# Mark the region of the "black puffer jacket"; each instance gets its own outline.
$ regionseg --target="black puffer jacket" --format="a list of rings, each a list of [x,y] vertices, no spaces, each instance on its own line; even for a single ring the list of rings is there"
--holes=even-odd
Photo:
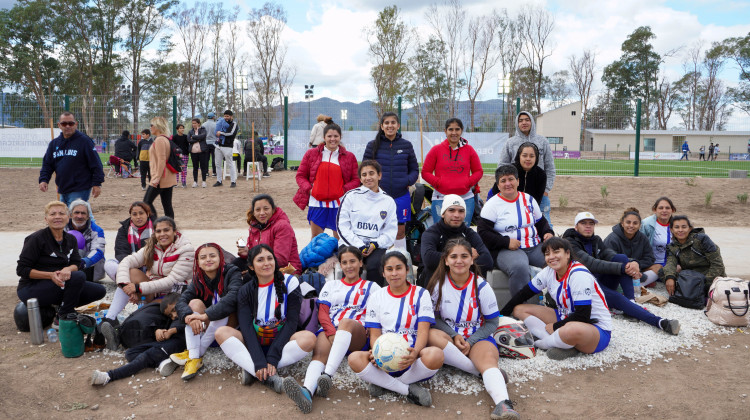
[[[182,294],[176,306],[179,320],[185,321],[185,317],[195,312],[189,306],[189,302],[194,299],[200,299],[206,307],[206,313],[211,321],[213,321],[225,318],[236,311],[237,303],[237,294],[239,289],[243,284],[241,272],[237,267],[231,264],[225,264],[224,269],[224,288],[218,303],[212,305],[212,296],[208,295],[203,295],[196,286],[198,281],[194,278],[186,290]],[[218,275],[208,287],[214,290],[218,290]]]
[[[610,248],[617,253],[626,255],[630,259],[634,260],[638,262],[640,271],[644,271],[653,265],[655,261],[653,250],[646,236],[638,230],[632,239],[627,238],[620,223],[612,226],[612,232],[605,238],[603,242],[605,246]]]
[[[581,235],[573,228],[570,228],[564,232],[563,237],[569,241],[573,250],[573,258],[586,266],[592,274],[606,274],[619,275],[625,273],[625,264],[610,261],[616,253],[613,249],[605,246],[601,238],[595,235],[587,239]],[[589,243],[593,252],[588,253],[586,247]]]

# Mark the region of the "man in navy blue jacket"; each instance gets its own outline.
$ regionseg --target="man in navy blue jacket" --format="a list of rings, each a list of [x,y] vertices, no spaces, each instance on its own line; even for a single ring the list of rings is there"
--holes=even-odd
[[[65,111],[61,115],[58,122],[58,126],[61,130],[61,135],[51,141],[44,156],[39,178],[39,189],[43,192],[47,191],[49,182],[53,173],[57,174],[55,180],[61,201],[68,205],[76,199],[82,199],[88,202],[90,194],[95,198],[101,194],[101,185],[104,181],[104,174],[102,164],[93,142],[89,137],[77,130],[77,122],[73,113]]]

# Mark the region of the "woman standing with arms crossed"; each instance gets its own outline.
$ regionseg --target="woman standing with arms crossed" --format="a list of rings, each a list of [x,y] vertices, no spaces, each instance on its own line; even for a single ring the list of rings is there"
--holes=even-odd
[[[156,117],[151,120],[151,132],[155,137],[154,141],[149,150],[149,163],[151,175],[151,179],[143,200],[145,202],[151,206],[153,214],[157,214],[153,203],[157,196],[160,196],[165,215],[174,219],[174,211],[172,205],[172,200],[173,188],[177,183],[176,174],[167,169],[167,160],[171,152],[171,146],[168,137],[171,133],[166,121],[164,117]]]
[[[449,118],[445,124],[446,139],[441,143],[431,148],[425,158],[421,174],[423,179],[429,183],[434,189],[431,211],[434,223],[440,220],[440,209],[445,195],[452,194],[460,196],[466,204],[466,211],[465,224],[470,227],[474,212],[475,200],[472,188],[477,184],[483,175],[483,170],[478,156],[473,147],[469,145],[467,140],[462,138],[463,124],[459,118]]]
[[[396,203],[397,209],[398,229],[395,244],[396,248],[406,249],[405,230],[405,223],[411,220],[411,202],[408,187],[412,185],[417,181],[419,173],[419,165],[411,142],[401,137],[399,132],[400,122],[396,113],[386,111],[380,119],[380,128],[375,139],[368,143],[362,160],[375,160],[381,165],[383,174],[380,186]]]
[[[208,153],[208,146],[206,142],[207,133],[205,128],[200,126],[200,119],[195,118],[191,121],[192,129],[189,131],[188,136],[189,150],[193,168],[193,177],[194,181],[192,185],[193,188],[197,188],[198,170],[200,166],[202,180],[202,187],[206,189],[206,180],[208,169],[208,162],[209,158]]]

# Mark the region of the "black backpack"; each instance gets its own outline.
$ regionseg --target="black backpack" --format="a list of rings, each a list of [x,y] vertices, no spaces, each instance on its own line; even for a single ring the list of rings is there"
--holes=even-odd
[[[684,269],[680,271],[675,282],[675,294],[669,297],[669,302],[676,304],[683,307],[694,309],[704,309],[706,301],[706,295],[705,291],[706,285],[706,277],[698,271]]]
[[[182,162],[180,156],[180,150],[176,144],[171,140],[169,140],[170,146],[170,152],[166,162],[166,166],[169,171],[173,173],[178,173],[182,172]]]
[[[141,344],[156,341],[155,332],[158,329],[167,329],[172,321],[160,311],[160,301],[149,303],[138,309],[125,319],[116,329],[120,339],[121,344],[126,348],[132,348]]]

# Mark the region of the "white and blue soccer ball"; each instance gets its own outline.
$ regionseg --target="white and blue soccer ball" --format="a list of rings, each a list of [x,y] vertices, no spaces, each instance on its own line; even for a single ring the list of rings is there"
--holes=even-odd
[[[379,368],[387,372],[395,372],[399,371],[399,364],[404,357],[409,355],[408,347],[408,343],[404,337],[395,333],[386,333],[377,338],[373,347],[373,355],[375,362]]]

